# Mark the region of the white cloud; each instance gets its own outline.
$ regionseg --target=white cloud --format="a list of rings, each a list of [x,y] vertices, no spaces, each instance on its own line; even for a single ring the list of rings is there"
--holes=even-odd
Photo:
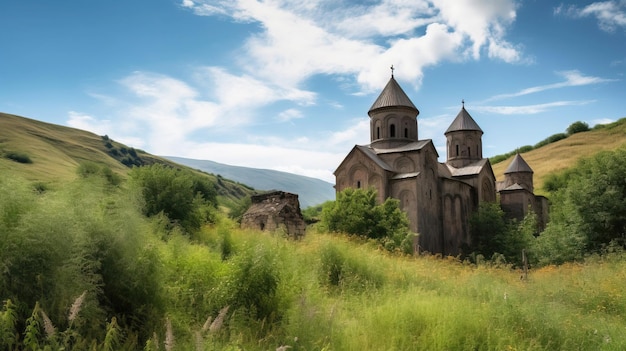
[[[89,115],[82,113],[74,111],[69,111],[67,125],[71,127],[79,129],[86,130],[99,135],[103,135],[107,134],[110,129],[110,121],[106,120],[99,120]]]
[[[487,101],[491,101],[522,96],[536,93],[544,91],[568,87],[581,86],[617,81],[614,79],[610,79],[591,76],[586,76],[577,70],[570,70],[566,71],[555,72],[564,78],[564,81],[556,83],[526,88],[514,93],[496,95],[486,100]]]
[[[599,27],[603,30],[611,33],[620,27],[626,28],[626,1],[622,0],[620,1],[611,1],[595,2],[583,7],[561,5],[555,9],[554,13],[558,15],[563,14],[574,18],[593,17],[597,19]]]
[[[541,113],[556,107],[584,105],[595,102],[595,100],[585,100],[583,101],[557,101],[548,103],[518,106],[474,106],[472,109],[478,112],[492,113],[496,114],[511,115],[523,114],[525,115]]]
[[[369,140],[369,119],[352,120],[344,130],[319,132],[304,130],[280,135],[259,133],[255,128],[270,120],[284,122],[307,118],[307,107],[318,104],[318,95],[303,87],[312,76],[331,75],[336,78],[339,88],[354,93],[378,91],[389,79],[387,68],[393,64],[397,69],[395,78],[419,88],[425,68],[437,65],[444,61],[478,60],[484,57],[510,62],[522,61],[521,49],[504,39],[507,29],[515,20],[515,4],[513,0],[377,0],[358,3],[346,0],[180,0],[179,6],[198,15],[225,17],[235,22],[255,23],[257,30],[251,33],[237,51],[237,58],[230,70],[220,67],[196,67],[189,79],[147,72],[135,72],[118,81],[128,94],[115,100],[115,122],[109,124],[107,130],[114,138],[138,143],[150,153],[212,160],[223,163],[290,171],[333,181],[332,172],[354,144],[367,144]],[[71,122],[94,128],[103,125],[102,121],[70,115]],[[274,119],[260,116],[270,107],[275,107]]]
[[[269,1],[245,0],[234,1],[212,0],[185,0],[182,5],[191,9],[198,15],[227,15],[235,21],[245,21],[259,23],[261,31],[249,36],[238,63],[242,69],[258,78],[272,81],[275,85],[295,87],[313,75],[322,74],[356,75],[360,90],[372,91],[383,86],[388,76],[380,72],[393,63],[399,70],[397,76],[403,80],[412,82],[414,86],[419,87],[424,67],[435,65],[444,60],[463,60],[469,58],[480,59],[482,49],[486,50],[489,58],[512,62],[523,61],[519,47],[504,40],[506,29],[514,22],[516,6],[513,0],[494,1],[488,0],[384,0],[361,3],[331,0],[304,1],[282,0]]]
[[[280,122],[288,122],[295,119],[300,119],[304,117],[303,113],[299,110],[295,109],[288,109],[278,114],[277,119]]]

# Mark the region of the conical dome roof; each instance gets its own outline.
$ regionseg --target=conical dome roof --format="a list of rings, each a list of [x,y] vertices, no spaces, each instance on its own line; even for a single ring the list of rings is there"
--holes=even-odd
[[[466,110],[463,105],[461,110],[456,117],[444,134],[447,134],[451,132],[458,131],[478,131],[483,132],[482,130],[475,121]]]
[[[389,81],[369,110],[371,112],[378,109],[392,107],[407,107],[414,110],[419,114],[419,110],[415,106],[397,82],[392,75],[391,79]]]
[[[515,173],[534,173],[533,171],[523,158],[521,156],[518,152],[513,160],[505,171],[504,174]]]

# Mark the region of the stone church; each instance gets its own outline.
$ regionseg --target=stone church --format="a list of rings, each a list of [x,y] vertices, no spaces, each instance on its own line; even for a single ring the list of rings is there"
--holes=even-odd
[[[496,180],[489,159],[483,158],[482,143],[483,131],[463,106],[445,133],[447,149],[447,162],[439,163],[438,153],[431,139],[419,140],[417,118],[419,111],[399,85],[393,75],[369,110],[370,124],[370,145],[355,145],[333,174],[337,177],[335,188],[338,193],[347,188],[373,188],[377,191],[380,204],[388,197],[399,199],[401,209],[408,214],[411,230],[419,234],[415,247],[416,251],[425,251],[447,255],[458,255],[471,243],[469,225],[469,218],[482,201],[496,202]],[[528,205],[535,206],[535,197],[532,193],[532,169],[528,180],[528,168],[520,167],[522,175],[518,176],[519,169],[513,167],[506,181],[499,184],[508,201],[510,216],[519,216],[520,207],[525,215]]]

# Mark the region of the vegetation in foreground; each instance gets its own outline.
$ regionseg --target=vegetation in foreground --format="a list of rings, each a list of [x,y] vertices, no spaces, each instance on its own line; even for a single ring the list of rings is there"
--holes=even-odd
[[[201,185],[178,202],[191,198],[189,216],[173,221],[163,212],[150,211],[145,191],[147,177],[139,171],[131,181],[121,182],[105,170],[82,171],[79,179],[50,190],[24,180],[0,178],[0,300],[0,350],[163,350],[328,350],[567,350],[622,350],[626,348],[623,316],[626,311],[626,258],[616,246],[613,253],[587,255],[575,262],[532,269],[527,277],[505,263],[494,261],[476,265],[453,258],[406,256],[380,248],[380,241],[311,231],[303,241],[294,241],[282,236],[238,230],[232,221],[214,211],[213,193]],[[185,182],[193,187],[193,177],[175,182],[157,167],[161,183],[177,186]],[[210,224],[196,227],[198,216]],[[167,196],[153,201],[174,200]]]

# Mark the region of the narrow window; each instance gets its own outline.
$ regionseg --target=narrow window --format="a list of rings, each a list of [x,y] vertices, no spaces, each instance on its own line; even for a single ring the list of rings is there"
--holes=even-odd
[[[472,148],[468,147],[468,157],[471,157],[471,149]]]
[[[456,156],[459,156],[459,146],[457,143],[456,148]]]
[[[357,188],[360,189],[361,187],[361,182],[359,181],[357,181]]]
[[[408,138],[408,128],[405,128],[404,131],[404,137],[407,138]]]
[[[390,126],[390,137],[393,137],[391,138],[395,137],[395,126],[396,125],[392,124]]]
[[[380,139],[380,127],[377,127],[376,132],[376,139]]]

